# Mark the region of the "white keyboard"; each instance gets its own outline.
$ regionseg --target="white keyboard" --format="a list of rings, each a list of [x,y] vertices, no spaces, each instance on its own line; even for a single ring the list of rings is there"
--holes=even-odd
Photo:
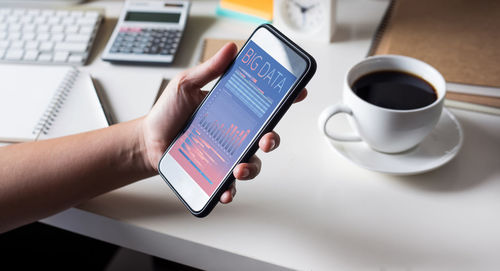
[[[99,26],[103,16],[97,11],[49,9],[5,8],[0,8],[0,62],[19,63],[57,64],[82,65],[86,63]]]

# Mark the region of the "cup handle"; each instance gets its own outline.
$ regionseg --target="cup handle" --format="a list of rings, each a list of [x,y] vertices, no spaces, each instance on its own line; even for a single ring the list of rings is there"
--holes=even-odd
[[[318,124],[321,131],[328,137],[332,139],[337,141],[356,142],[362,140],[359,135],[350,135],[332,134],[328,133],[326,129],[326,125],[329,119],[336,114],[341,113],[346,113],[353,117],[353,113],[350,108],[343,104],[340,103],[335,105],[330,106],[324,109],[320,115]]]

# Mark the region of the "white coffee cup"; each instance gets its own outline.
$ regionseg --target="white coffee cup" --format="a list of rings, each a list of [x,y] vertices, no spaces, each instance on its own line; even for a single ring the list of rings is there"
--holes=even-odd
[[[345,77],[342,102],[328,107],[321,114],[319,118],[319,125],[322,132],[328,137],[337,141],[364,141],[374,150],[386,153],[396,153],[408,150],[419,144],[434,128],[440,118],[446,93],[444,77],[434,68],[425,62],[409,57],[396,55],[381,55],[367,58],[352,67]],[[403,110],[381,107],[367,102],[354,93],[351,87],[356,80],[363,76],[378,71],[398,71],[415,75],[428,82],[437,91],[437,99],[429,105],[415,109]],[[328,119],[339,113],[345,113],[351,116],[349,120],[357,135],[348,135],[326,130]]]

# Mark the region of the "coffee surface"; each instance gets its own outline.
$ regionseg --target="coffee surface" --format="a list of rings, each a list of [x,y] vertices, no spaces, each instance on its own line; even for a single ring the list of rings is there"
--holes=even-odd
[[[425,80],[417,76],[408,73],[397,71],[379,71],[364,75],[355,81],[352,86],[352,90],[362,99],[372,104],[389,109],[402,110],[409,110],[424,107],[431,104],[437,100],[437,95],[433,86]]]

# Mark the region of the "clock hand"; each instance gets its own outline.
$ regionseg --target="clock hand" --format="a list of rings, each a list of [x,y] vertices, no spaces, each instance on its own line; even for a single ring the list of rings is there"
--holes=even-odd
[[[302,14],[305,14],[303,13],[307,12],[308,8],[304,6],[303,6],[295,1],[293,0],[292,1],[292,3],[299,8]]]
[[[311,9],[319,5],[319,3],[318,3],[311,5],[307,7],[302,7],[305,9],[304,12],[307,12]]]

